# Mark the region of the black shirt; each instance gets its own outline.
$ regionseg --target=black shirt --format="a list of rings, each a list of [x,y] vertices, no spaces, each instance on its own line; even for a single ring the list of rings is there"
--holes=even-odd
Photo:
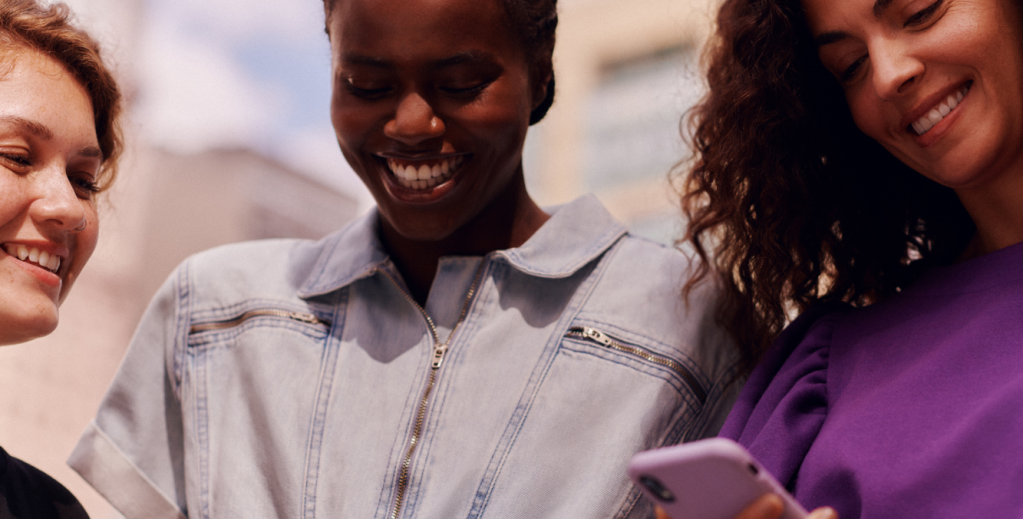
[[[32,466],[10,455],[0,446],[0,519],[89,519],[83,507],[69,491],[54,479]]]

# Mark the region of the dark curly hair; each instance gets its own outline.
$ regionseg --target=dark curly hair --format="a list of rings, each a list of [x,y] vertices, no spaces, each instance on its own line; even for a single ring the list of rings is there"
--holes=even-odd
[[[555,84],[552,57],[555,44],[555,35],[558,22],[557,0],[500,0],[505,10],[511,27],[518,34],[532,68],[531,72],[534,78],[541,78],[549,76],[545,97],[539,106],[531,112],[529,124],[533,125],[543,119],[553,103],[555,91]],[[338,0],[324,0],[325,14],[329,16]]]
[[[101,191],[109,188],[116,177],[118,160],[123,149],[120,121],[122,106],[121,93],[113,75],[103,63],[97,42],[84,32],[73,25],[68,7],[60,2],[43,7],[34,0],[0,0],[0,50],[19,47],[35,50],[45,54],[64,66],[86,90],[92,103],[96,134],[104,159],[98,175],[98,186]]]
[[[713,270],[721,276],[726,296],[718,317],[739,341],[746,370],[750,370],[787,322],[787,317],[820,302],[843,301],[859,306],[874,303],[910,285],[927,266],[951,263],[963,251],[976,228],[954,192],[916,173],[856,128],[839,83],[822,67],[799,0],[725,0],[717,19],[717,33],[707,52],[709,93],[688,116],[695,161],[683,182],[682,206],[689,223],[683,242],[690,242],[703,262],[687,286],[687,291]]]

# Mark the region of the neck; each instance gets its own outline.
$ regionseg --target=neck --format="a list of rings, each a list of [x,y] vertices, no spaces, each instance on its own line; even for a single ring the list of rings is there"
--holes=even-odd
[[[977,228],[977,232],[961,259],[967,259],[1023,242],[1023,166],[1007,174],[998,175],[995,180],[982,186],[956,189],[956,192]]]
[[[413,299],[424,306],[435,276],[440,258],[447,256],[483,256],[489,252],[522,246],[550,217],[541,210],[526,192],[524,181],[520,176],[510,195],[497,198],[470,221],[444,238],[432,241],[419,241],[403,237],[385,220],[381,219],[381,239],[408,288]]]

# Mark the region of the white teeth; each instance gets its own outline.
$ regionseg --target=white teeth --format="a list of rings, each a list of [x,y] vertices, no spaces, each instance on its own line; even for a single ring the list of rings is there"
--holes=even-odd
[[[43,251],[36,248],[28,248],[27,246],[19,244],[5,244],[4,248],[8,255],[15,257],[22,261],[34,263],[52,272],[58,272],[61,262],[60,256]]]
[[[418,190],[430,188],[448,181],[464,160],[464,156],[458,156],[432,164],[419,164],[418,167],[411,164],[405,165],[400,164],[394,159],[388,159],[387,164],[393,175],[404,187]]]
[[[926,133],[945,117],[955,109],[965,96],[971,85],[967,85],[949,96],[926,114],[911,125],[914,132],[919,135]]]

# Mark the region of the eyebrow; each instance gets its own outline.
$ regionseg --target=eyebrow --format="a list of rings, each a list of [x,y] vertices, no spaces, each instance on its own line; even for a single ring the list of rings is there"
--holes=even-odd
[[[0,116],[0,123],[4,123],[12,125],[18,129],[44,140],[53,140],[54,136],[53,132],[44,125],[34,121],[17,116],[9,115],[4,116]],[[103,152],[99,147],[93,146],[87,146],[78,150],[77,155],[88,158],[103,158]]]
[[[432,65],[432,68],[438,69],[462,64],[483,63],[495,61],[493,55],[485,52],[475,50],[471,50],[454,54],[454,55],[441,59]],[[395,65],[385,59],[356,54],[343,54],[342,61],[349,64],[369,66],[386,69],[394,69]]]
[[[54,136],[52,132],[45,126],[39,123],[17,116],[8,115],[6,116],[0,116],[0,122],[12,125],[23,131],[45,140],[52,140]]]
[[[78,151],[78,155],[83,157],[90,158],[103,158],[103,153],[101,149],[97,147],[93,146],[88,146],[83,148]]]
[[[876,0],[872,10],[875,17],[880,18],[888,8],[892,4],[893,0]]]
[[[342,57],[341,61],[345,63],[356,65],[362,65],[389,69],[393,68],[393,65],[386,61],[380,58],[376,58],[357,54],[349,54],[345,53]]]
[[[475,63],[494,62],[494,58],[491,54],[480,51],[472,50],[459,53],[447,58],[442,59],[436,63],[435,67],[440,68],[468,63],[471,64]]]
[[[818,47],[834,43],[849,37],[849,34],[841,31],[833,31],[831,32],[827,32],[817,36],[814,41]],[[875,18],[881,18],[886,10],[892,5],[893,0],[876,0],[872,8],[872,12]]]

